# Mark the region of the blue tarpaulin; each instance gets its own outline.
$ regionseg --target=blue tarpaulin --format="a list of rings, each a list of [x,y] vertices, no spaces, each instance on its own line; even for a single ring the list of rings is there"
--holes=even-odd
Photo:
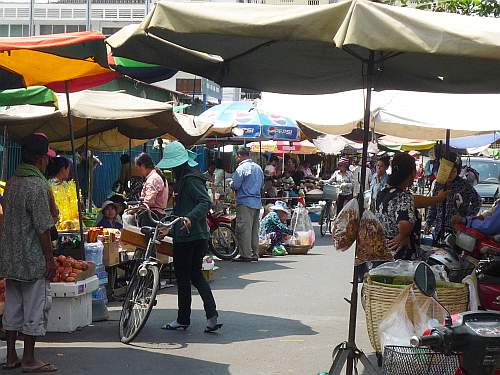
[[[463,149],[480,147],[488,145],[494,143],[500,139],[500,132],[493,132],[487,134],[477,135],[450,139],[450,147],[459,149]]]

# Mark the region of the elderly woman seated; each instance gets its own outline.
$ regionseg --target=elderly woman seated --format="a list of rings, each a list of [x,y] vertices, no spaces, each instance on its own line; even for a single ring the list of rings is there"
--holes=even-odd
[[[270,207],[270,212],[262,219],[260,227],[260,238],[268,238],[271,240],[270,249],[273,253],[281,253],[285,249],[281,248],[284,242],[284,235],[292,235],[293,231],[286,226],[286,221],[289,211],[284,201],[276,201],[275,204]]]

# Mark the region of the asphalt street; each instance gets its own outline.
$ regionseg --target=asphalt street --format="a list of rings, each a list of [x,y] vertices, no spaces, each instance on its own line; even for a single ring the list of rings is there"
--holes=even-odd
[[[317,230],[317,242],[313,250],[307,256],[291,256],[267,258],[255,263],[218,262],[219,267],[211,284],[217,303],[223,328],[218,334],[204,334],[205,320],[201,300],[196,294],[193,298],[192,326],[185,332],[162,331],[159,326],[176,318],[176,287],[162,290],[156,306],[143,330],[131,346],[119,343],[117,322],[120,308],[117,304],[110,306],[110,320],[94,324],[74,333],[48,334],[39,345],[39,356],[58,365],[61,374],[119,374],[123,375],[142,374],[265,375],[286,374],[315,375],[330,368],[332,349],[347,338],[349,305],[343,299],[350,296],[350,281],[352,277],[353,250],[341,253],[334,250],[328,237],[320,238]],[[363,313],[360,307],[358,314],[357,345],[368,354],[372,352],[367,336]],[[2,341],[0,358],[4,356],[5,347]]]

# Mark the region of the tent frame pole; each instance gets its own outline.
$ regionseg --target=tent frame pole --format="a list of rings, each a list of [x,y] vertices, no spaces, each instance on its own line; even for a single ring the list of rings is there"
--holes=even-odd
[[[72,167],[75,178],[77,202],[78,206],[79,230],[82,243],[84,241],[83,220],[82,216],[81,207],[80,187],[76,162],[75,139],[73,126],[71,114],[71,109],[68,83],[66,80],[64,84],[65,88],[65,91],[67,107],[68,124],[70,133],[70,137],[72,154],[73,163]],[[88,159],[88,155],[86,155],[88,168],[91,168],[90,163]]]
[[[328,375],[340,375],[345,367],[345,375],[352,375],[358,361],[362,363],[365,368],[367,374],[378,374],[378,370],[374,367],[363,352],[357,348],[355,341],[356,335],[356,330],[358,299],[358,267],[354,266],[353,268],[352,287],[350,300],[345,299],[350,305],[348,341],[340,343],[335,349],[333,355],[334,360]],[[375,56],[374,51],[370,51],[368,60],[363,61],[367,69],[367,84],[366,88],[367,92],[364,113],[364,124],[361,175],[360,186],[364,187],[366,178],[366,165],[368,157],[368,145],[370,133],[371,107],[371,100],[375,71]],[[360,213],[360,218],[364,210],[364,191],[360,191],[358,198]],[[355,254],[357,253],[357,245]]]

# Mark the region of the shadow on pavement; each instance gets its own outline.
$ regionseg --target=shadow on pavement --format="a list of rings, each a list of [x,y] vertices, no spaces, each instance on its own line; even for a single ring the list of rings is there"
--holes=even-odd
[[[167,354],[124,347],[120,349],[77,347],[69,348],[39,348],[38,352],[41,358],[55,364],[59,369],[58,373],[75,375],[84,374],[97,374],[144,375],[165,373],[166,374],[207,374],[230,375],[229,365]]]
[[[223,328],[216,334],[208,334],[204,333],[206,319],[203,310],[192,310],[192,326],[187,331],[167,331],[160,329],[163,324],[176,319],[177,309],[154,309],[143,329],[135,340],[135,346],[151,349],[179,349],[195,343],[222,344],[291,336],[310,336],[319,334],[308,326],[297,320],[261,315],[249,314],[233,311],[219,311],[220,317],[220,322],[224,324]],[[80,342],[118,342],[118,321],[105,321],[72,333],[50,333],[40,341],[47,342],[69,343]],[[113,312],[112,317],[118,318],[117,312]]]

